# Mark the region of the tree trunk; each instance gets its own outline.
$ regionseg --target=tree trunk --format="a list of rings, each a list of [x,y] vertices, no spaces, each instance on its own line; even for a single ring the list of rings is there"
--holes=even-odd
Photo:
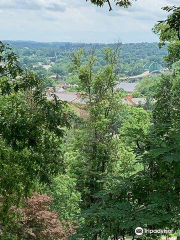
[[[97,236],[99,235],[95,234],[93,238],[93,240],[97,240]]]
[[[180,236],[177,236],[177,240],[180,240]]]

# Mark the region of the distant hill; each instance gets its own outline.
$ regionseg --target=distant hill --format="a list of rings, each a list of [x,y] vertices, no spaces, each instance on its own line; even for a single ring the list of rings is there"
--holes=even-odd
[[[15,41],[9,40],[4,40],[3,42],[10,45],[18,47],[30,47],[28,48],[35,47],[37,48],[42,47],[54,47],[61,46],[59,47],[63,46],[61,47],[68,46],[66,47],[71,46],[83,46],[81,45],[90,46],[94,45],[97,46],[104,45],[104,46],[107,44],[97,43],[88,43],[90,44],[86,43],[82,43],[70,42],[44,42],[28,41],[19,40]]]
[[[96,71],[100,70],[105,63],[103,55],[103,49],[106,47],[114,48],[117,45],[113,44],[93,43],[84,43],[62,42],[46,42],[24,41],[13,41],[5,40],[4,43],[10,44],[19,58],[21,66],[25,69],[36,70],[39,76],[47,76],[54,75],[58,74],[65,79],[69,72],[68,67],[71,60],[66,56],[78,50],[78,48],[83,47],[87,53],[87,54],[91,52],[92,48],[96,50],[96,54],[98,58],[96,65]],[[166,63],[163,57],[167,55],[167,46],[163,46],[160,50],[157,42],[151,43],[143,42],[141,43],[135,43],[121,44],[120,48],[119,59],[119,67],[118,71],[120,75],[120,77],[133,76],[141,74],[145,71],[144,68],[148,63],[154,63],[162,68],[166,68]],[[45,71],[41,65],[44,65],[48,66],[49,71]],[[54,65],[51,67],[52,63]]]

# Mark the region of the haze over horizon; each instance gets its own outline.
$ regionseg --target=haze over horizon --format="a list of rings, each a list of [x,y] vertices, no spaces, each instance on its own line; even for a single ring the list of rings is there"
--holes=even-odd
[[[5,39],[1,41],[6,43],[10,42],[19,43],[17,42],[22,43],[36,43],[53,44],[61,44],[65,43],[81,45],[86,44],[103,44],[101,45],[106,44],[104,45],[113,44],[119,43],[124,44],[133,44],[150,43],[158,43],[158,41],[146,42],[122,42],[118,41],[118,42],[116,41],[107,43],[99,42],[84,42],[62,41],[41,41],[27,40],[23,40],[19,39],[15,40],[8,39]]]
[[[158,38],[152,33],[151,29],[157,21],[165,19],[167,13],[161,9],[164,6],[171,5],[169,6],[176,5],[180,0],[139,0],[133,3],[132,7],[125,9],[114,6],[113,11],[109,12],[107,4],[104,8],[99,8],[89,2],[82,0],[72,0],[68,5],[67,0],[1,0],[0,5],[0,33],[1,31],[0,40],[24,40],[42,42],[69,42],[92,43],[111,43],[119,41],[123,43],[157,42],[158,42]]]

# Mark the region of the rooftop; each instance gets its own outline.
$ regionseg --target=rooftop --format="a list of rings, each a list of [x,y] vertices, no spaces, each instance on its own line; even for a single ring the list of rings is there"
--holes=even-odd
[[[70,102],[75,101],[73,100],[77,99],[77,94],[74,92],[57,92],[55,93],[58,98],[59,99],[63,101]]]
[[[136,83],[132,83],[120,82],[122,83],[118,83],[116,88],[121,89],[121,88],[125,91],[131,93],[135,90],[135,88],[138,83],[134,82]]]

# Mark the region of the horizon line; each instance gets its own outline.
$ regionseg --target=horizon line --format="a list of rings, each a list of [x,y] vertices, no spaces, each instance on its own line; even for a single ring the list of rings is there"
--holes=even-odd
[[[109,45],[120,43],[121,44],[133,44],[148,43],[159,43],[158,41],[146,42],[148,41],[136,42],[111,42],[107,43],[99,42],[84,42],[78,41],[80,42],[74,41],[48,41],[44,41],[28,40],[12,40],[6,39],[4,40],[0,40],[0,41],[5,42],[24,42],[35,43],[50,44],[62,43],[73,44],[94,44]]]

